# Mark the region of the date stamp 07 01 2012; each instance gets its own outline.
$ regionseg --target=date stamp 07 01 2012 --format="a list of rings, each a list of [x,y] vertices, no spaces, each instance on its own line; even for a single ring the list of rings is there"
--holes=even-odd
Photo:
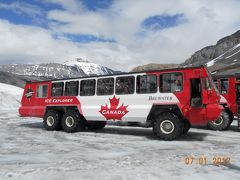
[[[203,165],[210,164],[219,165],[224,164],[222,165],[230,164],[231,162],[231,158],[226,156],[215,156],[211,158],[204,156],[197,157],[191,156],[189,156],[184,158],[184,163],[187,165],[191,165],[196,164]]]

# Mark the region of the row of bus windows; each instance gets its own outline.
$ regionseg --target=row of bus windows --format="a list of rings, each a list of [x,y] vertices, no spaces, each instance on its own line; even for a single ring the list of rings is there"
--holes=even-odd
[[[157,92],[157,75],[139,75],[135,80],[135,76],[131,76],[117,77],[115,83],[114,82],[114,78],[102,78],[97,80],[93,79],[83,80],[80,81],[80,90],[79,87],[79,81],[72,81],[66,82],[64,91],[64,83],[60,82],[52,83],[51,92],[51,96],[54,97],[63,96],[63,94],[66,96],[76,96],[80,93],[80,96],[92,96],[96,94],[99,95],[110,95],[114,94],[114,86],[115,84],[115,93],[119,95],[120,94],[133,94],[135,91],[135,83],[136,85],[136,91],[138,94],[153,93]],[[160,75],[160,92],[171,92],[182,91],[183,87],[183,78],[181,73],[169,73]],[[41,98],[43,97],[47,97],[48,91],[48,85],[39,85],[37,89],[37,97]],[[97,90],[95,90],[96,84],[97,82]],[[135,82],[136,79],[136,84]]]
[[[218,86],[218,81],[216,80],[214,80],[214,82],[216,86],[219,90],[220,93],[223,94],[227,94],[228,93],[229,83],[228,79],[221,79],[220,82],[220,86]]]

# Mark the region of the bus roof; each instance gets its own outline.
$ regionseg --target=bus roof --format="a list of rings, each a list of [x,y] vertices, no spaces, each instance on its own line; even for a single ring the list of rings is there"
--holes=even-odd
[[[125,75],[137,74],[146,73],[152,73],[157,72],[172,71],[183,70],[192,69],[196,69],[205,68],[205,66],[203,65],[200,66],[186,67],[171,68],[169,69],[153,70],[147,71],[129,72],[125,72],[113,74],[100,75],[88,76],[80,77],[66,78],[58,79],[54,79],[39,81],[28,81],[25,83],[38,83],[42,82],[59,81],[79,79],[92,78],[106,77],[110,76]]]

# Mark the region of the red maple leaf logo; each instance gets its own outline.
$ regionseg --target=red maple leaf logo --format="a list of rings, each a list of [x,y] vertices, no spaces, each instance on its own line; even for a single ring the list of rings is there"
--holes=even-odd
[[[107,120],[111,119],[116,120],[122,120],[122,117],[128,113],[127,109],[128,105],[124,106],[123,104],[119,107],[118,108],[120,98],[116,99],[115,94],[112,99],[109,98],[110,103],[110,107],[109,109],[107,104],[104,106],[101,105],[101,109],[99,111]]]

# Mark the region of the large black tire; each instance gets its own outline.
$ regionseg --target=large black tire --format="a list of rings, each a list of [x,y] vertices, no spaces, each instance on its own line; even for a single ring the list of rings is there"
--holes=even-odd
[[[152,128],[153,134],[157,136],[157,132],[155,124],[155,123],[154,121]]]
[[[232,119],[229,113],[225,110],[224,110],[221,115],[216,121],[212,121],[208,122],[207,127],[212,130],[216,130],[220,131],[225,130],[229,127],[232,121]]]
[[[78,112],[74,110],[68,110],[67,112],[63,114],[62,121],[61,120],[62,127],[64,131],[70,133],[80,131],[85,129],[85,122],[83,118],[79,113],[80,112]]]
[[[173,140],[177,138],[182,134],[183,124],[180,120],[175,114],[171,113],[166,113],[159,115],[159,116],[154,123],[153,132],[155,132],[157,136],[161,139],[169,141]]]
[[[191,125],[189,121],[185,119],[183,119],[183,125],[182,134],[186,134],[189,130],[191,127]]]
[[[234,116],[232,112],[228,110],[229,111],[227,111],[230,117],[229,126],[228,124],[227,129],[230,127],[234,119]]]
[[[90,121],[86,123],[86,127],[87,126],[89,130],[96,130],[103,129],[106,125],[107,122],[105,121]]]
[[[44,116],[43,121],[43,125],[45,129],[49,131],[60,130],[61,128],[61,117],[60,113],[56,112],[58,111],[52,110],[47,110],[47,111]]]

